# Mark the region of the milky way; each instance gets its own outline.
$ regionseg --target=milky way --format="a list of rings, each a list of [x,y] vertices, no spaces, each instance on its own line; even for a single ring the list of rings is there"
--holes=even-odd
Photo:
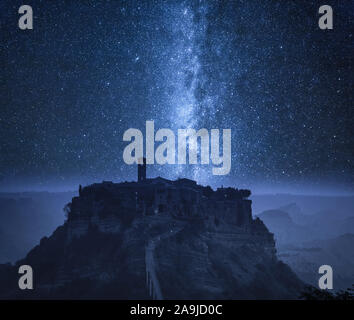
[[[318,7],[324,3],[317,1],[273,1],[267,0],[201,1],[26,1],[34,9],[34,31],[18,30],[18,9],[23,2],[5,0],[0,3],[1,32],[0,43],[0,90],[1,100],[0,129],[0,189],[71,188],[77,185],[104,180],[122,181],[136,179],[136,168],[123,163],[123,132],[129,128],[138,128],[144,132],[146,120],[154,120],[156,128],[232,129],[232,167],[229,175],[217,178],[211,174],[211,166],[153,165],[148,168],[148,175],[174,178],[185,176],[213,186],[230,185],[266,190],[290,186],[294,189],[311,185],[314,189],[326,186],[339,190],[354,191],[353,84],[353,1],[330,1],[335,14],[334,30],[324,31],[318,28]]]

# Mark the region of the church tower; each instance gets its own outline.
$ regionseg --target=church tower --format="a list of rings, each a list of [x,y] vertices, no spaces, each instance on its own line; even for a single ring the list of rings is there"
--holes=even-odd
[[[143,158],[139,158],[138,161],[138,182],[140,182],[146,180],[146,159],[145,157]]]

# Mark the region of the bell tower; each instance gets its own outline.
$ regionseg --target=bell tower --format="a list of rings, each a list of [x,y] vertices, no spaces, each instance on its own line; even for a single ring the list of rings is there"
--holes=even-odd
[[[140,182],[146,180],[146,158],[144,157],[138,159],[138,182]]]

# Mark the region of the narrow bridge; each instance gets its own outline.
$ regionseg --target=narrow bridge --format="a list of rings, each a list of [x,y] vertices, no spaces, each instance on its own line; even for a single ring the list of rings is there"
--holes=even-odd
[[[155,237],[149,241],[145,248],[145,254],[146,276],[146,284],[150,297],[154,300],[163,300],[163,296],[161,290],[160,284],[157,276],[155,259],[154,254],[155,249],[158,244],[161,240],[166,239],[174,235],[183,228],[177,228],[166,232],[160,235]]]

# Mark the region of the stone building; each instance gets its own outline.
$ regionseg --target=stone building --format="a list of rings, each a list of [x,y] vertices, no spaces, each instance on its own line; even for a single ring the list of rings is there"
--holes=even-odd
[[[155,217],[170,217],[176,219],[201,219],[211,224],[224,223],[235,227],[245,229],[258,226],[252,218],[251,202],[248,198],[251,194],[249,190],[240,190],[232,188],[218,188],[215,192],[211,187],[198,185],[195,181],[184,178],[173,181],[159,177],[151,179],[146,178],[146,162],[143,158],[138,165],[138,182],[131,182],[115,183],[108,181],[93,184],[80,189],[79,197],[74,197],[70,205],[68,214],[69,238],[86,233],[90,226],[96,226],[101,232],[119,232],[122,221],[128,221],[137,217]]]

